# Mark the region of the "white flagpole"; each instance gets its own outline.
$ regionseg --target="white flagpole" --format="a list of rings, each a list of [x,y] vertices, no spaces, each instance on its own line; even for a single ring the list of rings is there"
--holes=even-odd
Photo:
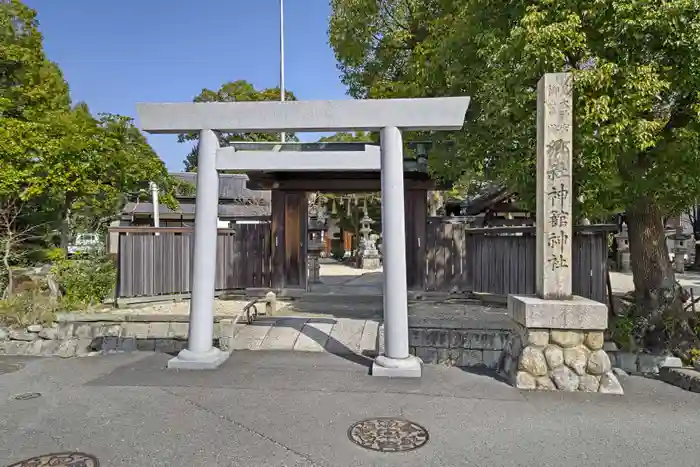
[[[280,33],[280,101],[285,102],[285,92],[284,69],[284,0],[279,0],[280,10],[280,17],[279,25]],[[283,144],[286,139],[286,133],[282,132],[280,135],[280,139]]]

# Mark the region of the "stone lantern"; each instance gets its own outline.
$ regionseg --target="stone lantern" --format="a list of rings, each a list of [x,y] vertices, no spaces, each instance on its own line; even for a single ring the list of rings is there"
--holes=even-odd
[[[320,263],[319,259],[325,250],[324,235],[325,227],[325,210],[314,200],[309,209],[308,234],[307,256],[308,260],[308,280],[309,284],[316,284],[321,283],[320,276]]]
[[[360,233],[362,236],[360,243],[360,250],[358,256],[358,266],[362,269],[379,269],[380,265],[380,256],[376,244],[378,236],[371,233],[372,231],[371,226],[375,221],[369,217],[366,209],[363,217],[360,221],[361,225]]]
[[[685,255],[688,251],[688,241],[691,237],[691,235],[684,233],[682,227],[677,227],[676,232],[669,237],[674,241],[673,254],[674,252],[674,271],[677,273],[683,273],[685,269]]]
[[[617,256],[616,261],[619,272],[631,272],[631,266],[629,242],[629,237],[626,223],[625,225],[623,223],[621,232],[615,235],[615,240],[617,244]]]
[[[323,223],[314,218],[309,220],[308,230],[309,240],[307,248],[308,256],[309,283],[321,283],[320,276],[320,264],[319,260],[321,253],[324,249],[324,243],[322,238],[322,234],[324,226]]]

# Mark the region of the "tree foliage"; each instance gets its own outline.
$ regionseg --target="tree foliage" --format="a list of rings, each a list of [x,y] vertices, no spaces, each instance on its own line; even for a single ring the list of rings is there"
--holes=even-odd
[[[216,91],[205,88],[194,98],[192,102],[229,102],[252,101],[280,101],[280,87],[258,90],[250,83],[244,80],[238,80],[225,83]],[[221,144],[228,144],[234,142],[275,142],[280,140],[279,134],[271,133],[222,133],[220,137]],[[195,171],[197,166],[198,144],[196,143],[184,161],[186,171]],[[178,141],[182,143],[198,141],[199,135],[195,133],[179,135]],[[285,100],[293,101],[297,99],[292,92],[285,90]],[[285,136],[288,142],[297,141],[296,135],[289,133]]]
[[[369,132],[358,131],[356,132],[338,132],[328,136],[322,137],[318,140],[319,143],[328,142],[372,142],[376,140],[376,136]]]
[[[61,233],[61,244],[65,247],[77,218],[93,228],[102,227],[117,215],[127,198],[153,180],[161,186],[165,204],[174,205],[173,191],[177,185],[168,175],[164,165],[129,118],[110,114],[94,117],[84,103],[72,108],[67,85],[58,67],[46,58],[35,12],[18,0],[0,1],[0,202],[23,206],[23,211],[15,215],[22,229],[41,218]]]
[[[94,117],[85,104],[78,104],[55,125],[55,136],[60,143],[58,150],[43,155],[31,181],[28,193],[38,195],[49,193],[62,203],[59,211],[64,219],[62,241],[63,246],[71,233],[74,221],[83,220],[95,228],[100,228],[110,221],[128,199],[147,189],[149,181],[155,182],[161,190],[163,203],[174,207],[176,202],[173,195],[178,183],[169,176],[164,163],[155,153],[130,118],[112,114],[104,114]]]
[[[682,299],[669,263],[664,238],[663,217],[682,212],[700,195],[700,12],[694,0],[667,0],[660,2],[629,0],[547,0],[498,2],[494,0],[400,0],[334,0],[329,35],[351,96],[372,98],[468,95],[473,96],[465,127],[459,132],[435,135],[436,142],[455,141],[454,150],[431,153],[431,168],[437,175],[451,180],[465,174],[505,184],[534,205],[536,140],[536,83],[544,73],[568,71],[574,74],[575,104],[574,182],[577,217],[603,218],[613,212],[625,209],[630,230],[630,245],[639,313],[646,321],[640,339],[652,347],[670,336],[663,321],[679,317]]]

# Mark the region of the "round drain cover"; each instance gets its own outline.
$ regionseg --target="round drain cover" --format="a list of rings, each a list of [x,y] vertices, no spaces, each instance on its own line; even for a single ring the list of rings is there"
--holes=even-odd
[[[11,373],[18,371],[23,368],[23,365],[19,364],[0,363],[0,375],[4,374]]]
[[[77,452],[65,452],[63,453],[58,453],[42,455],[21,461],[13,464],[7,467],[99,467],[100,464],[97,458],[89,454]]]
[[[42,396],[42,394],[40,393],[26,393],[15,396],[15,400],[28,400],[38,398]]]
[[[348,435],[351,441],[364,448],[380,452],[398,452],[414,450],[423,446],[428,442],[429,438],[427,430],[421,426],[408,420],[389,418],[376,418],[358,422],[352,425],[348,431]]]

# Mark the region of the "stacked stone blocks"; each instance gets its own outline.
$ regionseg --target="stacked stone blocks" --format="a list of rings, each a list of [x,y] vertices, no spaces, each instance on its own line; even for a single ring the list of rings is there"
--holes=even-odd
[[[409,345],[412,354],[422,359],[425,364],[439,364],[448,366],[479,367],[497,368],[510,334],[509,330],[448,329],[447,329],[412,327],[409,331]]]
[[[178,352],[187,346],[189,323],[175,320],[182,318],[171,316],[136,316],[122,315],[116,316],[105,313],[100,315],[76,315],[70,314],[47,326],[32,325],[22,330],[0,328],[0,355],[58,356],[63,357],[86,356],[94,352],[129,351],[156,351],[168,353]],[[214,324],[214,340],[222,350],[227,350],[232,340],[242,324],[235,324],[233,319],[222,319]]]
[[[517,388],[528,390],[550,390],[596,392],[611,394],[622,394],[622,389],[617,378],[613,372],[610,359],[603,349],[604,338],[602,330],[576,330],[528,328],[518,325],[505,350],[501,367],[504,374]]]

